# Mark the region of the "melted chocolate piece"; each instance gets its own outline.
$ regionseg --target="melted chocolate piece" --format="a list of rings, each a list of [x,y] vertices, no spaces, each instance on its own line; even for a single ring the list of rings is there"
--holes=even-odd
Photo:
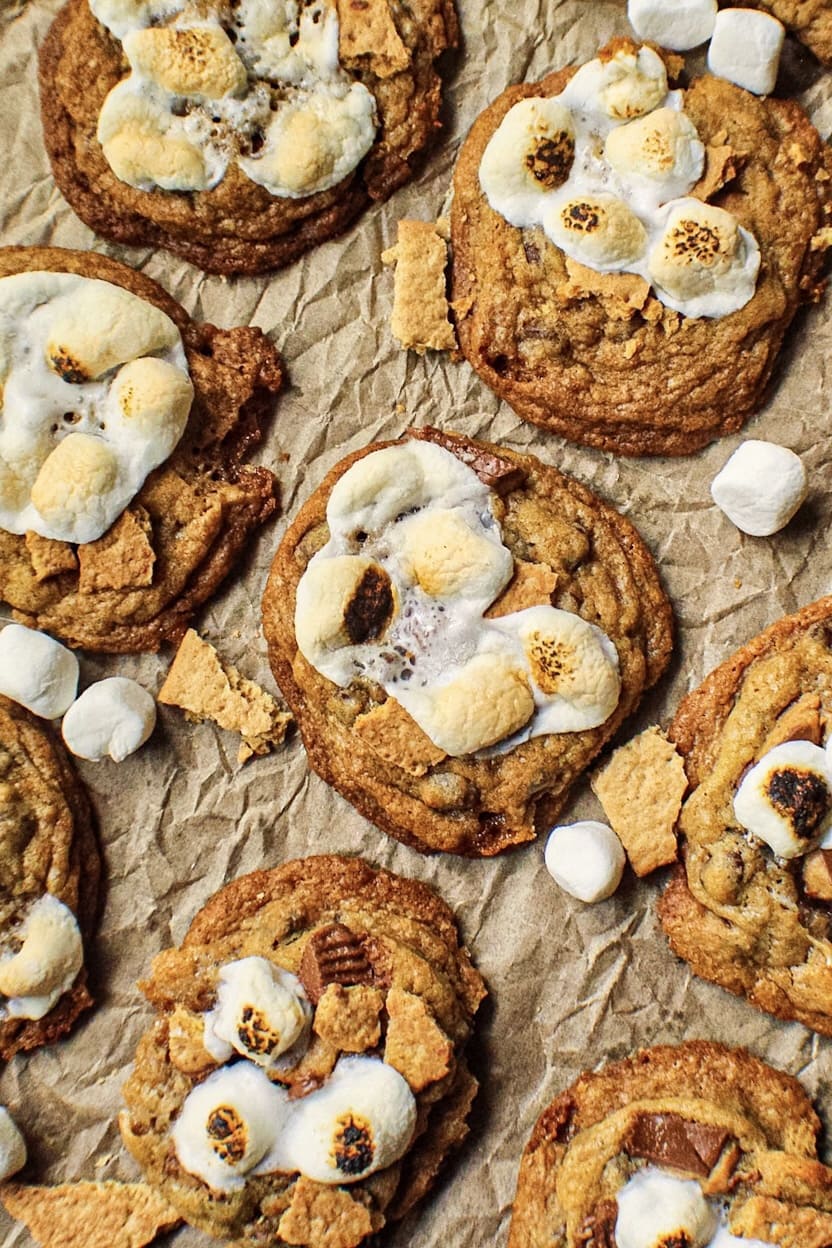
[[[433,427],[427,426],[420,429],[411,431],[411,436],[436,444],[451,452],[462,462],[472,469],[483,483],[500,495],[505,494],[518,487],[526,477],[525,469],[508,460],[480,448],[459,435],[445,433]]]
[[[581,1248],[616,1248],[615,1227],[617,1216],[617,1205],[615,1201],[605,1200],[600,1202],[584,1220],[578,1229],[576,1243]]]
[[[720,1127],[686,1120],[678,1115],[670,1113],[642,1113],[637,1115],[624,1141],[624,1150],[631,1156],[642,1158],[659,1167],[666,1167],[705,1178],[710,1173],[730,1135],[729,1131]]]

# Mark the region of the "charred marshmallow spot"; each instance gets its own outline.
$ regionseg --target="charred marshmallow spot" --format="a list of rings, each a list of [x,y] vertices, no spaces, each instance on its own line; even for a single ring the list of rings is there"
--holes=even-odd
[[[764,842],[781,858],[790,859],[807,853],[828,834],[832,820],[832,780],[825,751],[808,741],[789,741],[770,750],[743,777],[735,795],[733,805],[736,818],[747,831]]]
[[[769,799],[775,810],[790,822],[796,836],[810,841],[816,836],[832,805],[829,786],[825,780],[813,772],[791,768],[772,772],[768,780],[766,788]]]
[[[363,1175],[369,1170],[373,1163],[375,1151],[373,1132],[369,1122],[357,1115],[347,1114],[336,1123],[333,1147],[333,1159],[335,1167],[344,1175],[353,1178]]]
[[[211,1111],[205,1126],[206,1133],[217,1156],[221,1161],[232,1166],[237,1166],[244,1159],[248,1146],[248,1134],[245,1123],[234,1107],[229,1105],[222,1105]]]
[[[384,634],[392,619],[395,608],[395,601],[392,584],[389,576],[381,566],[375,564],[365,570],[345,608],[344,617],[345,628],[350,642],[357,645],[380,639]]]
[[[262,957],[252,956],[225,964],[220,970],[216,1006],[204,1016],[204,1047],[217,1061],[226,1061],[234,1050],[268,1070],[279,1069],[287,1064],[301,1046],[306,1048],[311,1009],[298,978]]]
[[[574,162],[575,148],[574,135],[563,130],[551,137],[543,137],[525,157],[526,166],[534,179],[546,190],[555,190],[566,182]]]

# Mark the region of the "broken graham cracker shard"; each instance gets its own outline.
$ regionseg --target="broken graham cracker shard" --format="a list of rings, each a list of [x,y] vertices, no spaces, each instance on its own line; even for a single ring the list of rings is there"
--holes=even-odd
[[[446,271],[448,255],[449,222],[443,218],[435,223],[413,220],[401,220],[398,224],[398,243],[382,253],[382,263],[395,265],[393,306],[391,322],[392,332],[403,348],[422,354],[428,349],[453,351],[458,347],[455,332],[449,318],[449,305],[447,297]]]
[[[314,932],[304,949],[299,972],[299,977],[309,1000],[316,1006],[329,984],[338,984],[344,987],[359,985],[371,986],[375,980],[375,973],[362,939],[344,924],[334,923]]]
[[[602,805],[609,822],[621,841],[636,875],[643,876],[675,860],[677,855],[675,827],[687,785],[683,759],[658,727],[648,729],[613,753],[611,760],[591,779],[592,788]]]
[[[409,431],[409,436],[435,444],[449,451],[470,468],[483,483],[500,495],[506,494],[518,488],[526,478],[526,469],[507,458],[501,457],[460,435],[444,432],[430,425]]]
[[[292,718],[290,714],[281,710],[274,698],[259,686],[241,675],[232,665],[223,663],[216,651],[193,630],[189,629],[184,636],[156,701],[162,704],[180,707],[194,723],[208,718],[223,728],[240,733],[242,740],[238,753],[238,762],[245,762],[253,755],[264,755],[282,743]]]
[[[71,1183],[53,1187],[29,1186],[13,1183],[0,1185],[0,1199],[9,1213],[27,1226],[34,1240],[44,1248],[141,1248],[152,1241],[160,1232],[181,1225],[181,1218],[153,1188],[146,1184],[105,1181]]]

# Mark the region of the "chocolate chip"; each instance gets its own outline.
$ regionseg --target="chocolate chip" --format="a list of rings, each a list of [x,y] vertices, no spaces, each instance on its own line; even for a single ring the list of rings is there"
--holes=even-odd
[[[663,1166],[702,1177],[707,1177],[731,1134],[725,1129],[717,1126],[690,1121],[671,1113],[640,1113],[636,1117],[624,1141],[624,1150],[631,1156],[642,1158],[657,1166]]]
[[[576,1245],[580,1248],[616,1248],[615,1227],[617,1216],[617,1205],[615,1201],[605,1200],[600,1202],[582,1222],[577,1232]]]

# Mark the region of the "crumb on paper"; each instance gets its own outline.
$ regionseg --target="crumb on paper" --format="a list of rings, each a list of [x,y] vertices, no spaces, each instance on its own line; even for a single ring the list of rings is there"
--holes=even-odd
[[[157,698],[161,704],[181,707],[193,723],[208,719],[225,729],[239,733],[242,738],[237,760],[242,763],[254,755],[264,755],[282,743],[293,716],[280,709],[274,698],[254,682],[243,677],[232,665],[223,663],[215,649],[191,628],[185,634]]]
[[[93,542],[80,545],[77,550],[80,567],[79,591],[83,593],[140,588],[151,585],[156,556],[152,546],[152,528],[149,514],[143,507],[137,506],[125,511],[102,537]]]
[[[621,841],[636,875],[643,876],[675,860],[677,855],[675,827],[687,785],[683,761],[675,747],[656,726],[648,729],[614,752],[608,763],[593,776],[591,783],[609,822]]]
[[[33,531],[27,531],[24,540],[34,572],[36,581],[40,583],[66,572],[75,572],[78,567],[78,560],[72,545],[68,543],[43,537]]]
[[[457,345],[454,329],[450,321],[446,285],[448,222],[443,217],[435,223],[415,220],[400,220],[398,224],[398,243],[381,255],[385,264],[395,263],[393,310],[391,322],[392,332],[403,348],[422,354],[428,349],[454,351]]]
[[[162,1231],[181,1225],[180,1215],[148,1184],[105,1181],[69,1183],[53,1187],[24,1185],[13,1183],[0,1185],[0,1200],[11,1215],[26,1225],[35,1241],[44,1248],[142,1248]]]

